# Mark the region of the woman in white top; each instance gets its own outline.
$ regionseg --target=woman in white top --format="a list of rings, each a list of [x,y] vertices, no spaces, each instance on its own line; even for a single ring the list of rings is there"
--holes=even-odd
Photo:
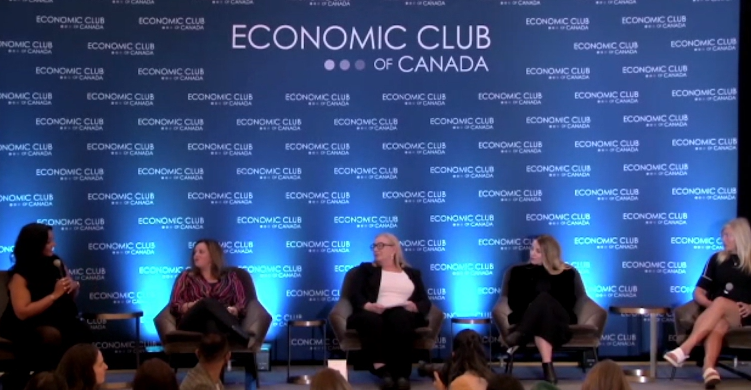
[[[375,261],[364,263],[355,268],[356,273],[355,288],[349,298],[353,306],[353,314],[347,319],[347,328],[357,330],[362,344],[362,350],[372,364],[371,372],[383,379],[383,386],[387,388],[396,387],[401,390],[410,388],[409,377],[412,370],[413,343],[415,335],[414,329],[428,325],[427,318],[431,305],[419,271],[406,264],[399,241],[393,234],[384,233],[377,236],[371,247]]]

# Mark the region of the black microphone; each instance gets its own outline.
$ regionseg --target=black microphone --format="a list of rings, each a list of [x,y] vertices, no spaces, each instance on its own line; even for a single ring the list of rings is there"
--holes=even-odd
[[[58,270],[60,278],[61,279],[66,277],[64,267],[63,269],[63,265],[60,259],[55,259],[53,262],[53,264]]]

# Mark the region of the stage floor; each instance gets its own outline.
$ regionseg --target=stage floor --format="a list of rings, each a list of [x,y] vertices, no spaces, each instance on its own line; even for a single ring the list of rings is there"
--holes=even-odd
[[[674,381],[669,381],[670,367],[666,365],[661,365],[658,370],[659,379],[655,382],[643,384],[637,383],[632,383],[633,389],[649,390],[672,389],[679,387],[686,389],[704,389],[701,380],[701,370],[697,367],[690,365],[679,370]],[[272,371],[260,373],[262,390],[305,390],[309,386],[286,384],[286,367],[274,367]],[[558,387],[562,390],[580,390],[585,375],[578,368],[569,366],[555,367],[559,378]],[[524,385],[528,389],[535,383],[540,380],[541,370],[539,365],[524,365],[514,367],[514,375],[521,379]],[[372,390],[377,389],[375,378],[367,372],[361,371],[355,371],[349,370],[349,380],[355,390]],[[718,386],[718,390],[738,390],[751,388],[751,382],[741,379],[730,373],[720,370],[724,381]],[[244,375],[241,368],[237,368],[226,375],[227,388],[231,390],[244,390],[243,381]],[[115,382],[128,381],[132,379],[133,371],[118,371],[108,373],[108,382]],[[417,378],[416,372],[413,376],[412,390],[434,390],[431,382],[426,378]],[[310,366],[294,366],[292,375],[314,373],[317,368]],[[738,366],[741,371],[751,374],[751,365]],[[187,370],[182,368],[178,374],[178,379],[182,379]],[[501,371],[495,366],[496,372]],[[644,368],[641,366],[632,368]]]

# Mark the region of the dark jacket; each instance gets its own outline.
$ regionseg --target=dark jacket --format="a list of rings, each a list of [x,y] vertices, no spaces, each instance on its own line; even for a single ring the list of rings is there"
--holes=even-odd
[[[364,310],[365,303],[376,303],[378,296],[380,287],[382,272],[382,268],[374,265],[372,262],[364,262],[355,268],[356,275],[353,292],[349,298],[355,313]],[[419,270],[406,266],[403,270],[407,275],[414,285],[414,291],[408,300],[415,303],[420,314],[424,316],[428,315],[432,304],[429,299]]]

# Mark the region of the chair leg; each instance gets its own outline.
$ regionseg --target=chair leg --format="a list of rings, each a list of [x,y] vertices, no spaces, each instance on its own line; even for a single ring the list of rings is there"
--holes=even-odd
[[[512,353],[513,354],[509,354],[508,360],[506,364],[506,366],[505,373],[511,375],[512,375],[513,371],[514,354]]]
[[[671,373],[669,380],[672,381],[674,380],[677,370],[677,368],[672,366]]]
[[[580,362],[582,373],[586,373],[587,367],[587,351],[585,350],[584,349],[581,353],[581,358]]]
[[[594,359],[595,363],[599,363],[598,347],[594,347],[592,350],[594,355]]]

